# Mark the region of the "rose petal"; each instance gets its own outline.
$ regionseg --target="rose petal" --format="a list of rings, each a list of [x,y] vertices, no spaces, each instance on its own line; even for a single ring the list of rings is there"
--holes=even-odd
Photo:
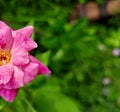
[[[37,48],[37,46],[36,41],[35,43],[32,39],[28,38],[25,38],[22,44],[21,43],[21,47],[25,48],[28,52],[29,51],[35,48]]]
[[[23,48],[27,51],[29,51],[37,47],[36,41],[35,43],[31,38],[30,38],[27,36],[23,35],[23,33],[21,32],[15,32],[17,33],[13,36],[15,36],[14,40],[13,49],[19,48]]]
[[[32,56],[30,56],[30,61],[34,63],[37,63],[39,67],[39,69],[38,73],[41,74],[46,74],[48,75],[52,72],[47,68],[49,67],[47,67],[42,63],[34,57]]]
[[[38,74],[38,64],[34,63],[31,62],[31,63],[23,67],[24,75],[25,73],[24,78],[24,84],[26,84],[33,80]]]
[[[14,72],[13,76],[9,82],[5,85],[4,84],[4,88],[9,89],[16,89],[24,86],[24,75],[23,71],[19,68],[14,66]]]
[[[30,61],[29,60],[28,52],[27,52],[23,49],[14,49],[16,50],[12,51],[11,63],[12,63],[17,66],[21,66],[26,64]]]
[[[9,64],[5,65],[0,66],[0,84],[6,84],[11,78],[13,74],[13,67]]]
[[[4,88],[0,90],[0,96],[4,98],[5,100],[9,102],[13,102],[13,101],[15,98],[18,92],[18,89],[13,89],[11,90],[5,89]]]
[[[15,31],[17,33],[22,33],[22,35],[24,35],[26,37],[30,37],[32,34],[34,28],[32,27],[34,26],[27,26],[25,27]]]
[[[12,33],[11,29],[7,27],[6,27],[2,29],[0,29],[0,47],[1,49],[5,49],[10,50],[12,46],[13,42]]]
[[[3,27],[7,27],[9,26],[2,21],[0,21],[0,29],[5,28]]]

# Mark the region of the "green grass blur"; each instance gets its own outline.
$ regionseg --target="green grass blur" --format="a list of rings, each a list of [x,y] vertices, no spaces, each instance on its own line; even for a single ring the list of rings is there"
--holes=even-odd
[[[34,25],[34,31],[33,38],[38,44],[38,48],[30,52],[50,68],[52,72],[51,76],[39,76],[32,82],[24,87],[19,91],[18,95],[13,103],[7,103],[0,98],[0,112],[120,112],[120,15],[111,18],[101,23],[91,23],[85,18],[78,20],[73,23],[68,23],[68,14],[72,11],[75,4],[78,3],[85,3],[90,0],[87,0],[49,0],[50,1],[44,0],[0,0],[0,19],[6,22],[10,26],[15,29],[21,28],[27,25]],[[100,4],[102,0],[95,0]]]

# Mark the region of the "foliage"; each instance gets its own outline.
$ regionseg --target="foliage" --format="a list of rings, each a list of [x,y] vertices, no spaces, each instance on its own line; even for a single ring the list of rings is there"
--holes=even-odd
[[[120,27],[119,16],[102,23],[89,23],[87,19],[83,18],[72,23],[68,23],[67,19],[68,15],[73,8],[75,4],[79,2],[86,3],[88,0],[75,0],[74,2],[71,0],[55,0],[51,1],[39,0],[28,0],[24,1],[8,0],[0,1],[0,7],[1,19],[8,23],[12,27],[17,29],[29,24],[30,25],[34,25],[35,29],[33,36],[39,46],[39,47],[31,53],[46,64],[50,68],[52,72],[51,76],[40,76],[36,79],[30,84],[23,88],[18,95],[14,103],[8,104],[1,99],[1,103],[0,110],[3,112],[89,112],[119,112],[120,106],[120,55],[119,51],[120,47]],[[117,56],[113,51],[117,48],[118,50]],[[100,0],[96,0],[96,2],[100,3]]]

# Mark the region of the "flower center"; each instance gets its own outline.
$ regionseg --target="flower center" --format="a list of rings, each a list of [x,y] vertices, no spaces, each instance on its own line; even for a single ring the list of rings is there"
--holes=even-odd
[[[4,64],[9,63],[11,56],[9,51],[4,51],[0,50],[0,66]]]

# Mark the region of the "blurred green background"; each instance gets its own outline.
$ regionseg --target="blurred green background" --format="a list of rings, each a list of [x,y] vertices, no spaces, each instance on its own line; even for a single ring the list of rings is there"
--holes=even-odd
[[[0,112],[120,112],[120,15],[116,16],[102,22],[91,23],[85,18],[77,20],[73,23],[68,23],[68,16],[69,14],[77,3],[86,3],[90,0],[26,0],[0,0],[0,19],[7,23],[10,26],[15,29],[21,28],[27,25],[33,25],[35,29],[34,30],[33,39],[39,44],[38,48],[30,52],[50,68],[52,72],[51,76],[46,76],[42,75],[38,76],[35,80],[21,89],[13,103],[6,103],[1,97],[0,102]],[[101,4],[103,0],[93,0],[100,4]]]

